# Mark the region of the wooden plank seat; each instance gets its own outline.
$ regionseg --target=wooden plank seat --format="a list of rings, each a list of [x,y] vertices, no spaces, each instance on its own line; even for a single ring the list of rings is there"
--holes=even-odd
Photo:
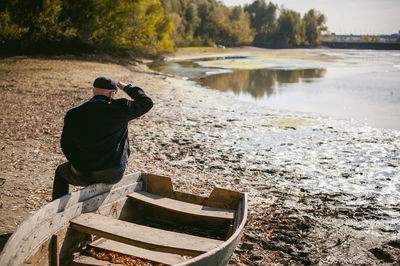
[[[165,197],[160,196],[152,194],[142,191],[137,191],[139,192],[134,192],[128,195],[130,198],[155,206],[172,211],[195,216],[200,216],[210,218],[226,219],[227,220],[233,221],[234,217],[235,211],[226,209],[210,207],[201,205],[184,202]]]
[[[95,235],[119,242],[156,251],[173,253],[181,255],[196,256],[206,252],[222,244],[223,241],[168,231],[127,222],[93,213],[85,213],[71,220],[71,228],[82,232]]]
[[[155,251],[150,250],[129,245],[104,238],[101,238],[89,244],[89,247],[99,248],[105,250],[113,252],[117,252],[126,255],[133,256],[163,264],[172,265],[178,264],[185,261],[191,257],[184,258],[184,256],[170,253]]]

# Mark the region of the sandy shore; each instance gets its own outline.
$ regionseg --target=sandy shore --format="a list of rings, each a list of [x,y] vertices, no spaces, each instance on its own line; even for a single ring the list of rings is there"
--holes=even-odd
[[[14,57],[0,59],[1,87],[0,119],[1,177],[6,180],[0,187],[0,233],[3,243],[21,222],[50,200],[53,172],[64,159],[59,144],[64,114],[70,108],[90,98],[91,83],[97,76],[104,75],[142,87],[154,100],[155,106],[151,112],[130,124],[131,155],[127,172],[148,172],[172,176],[176,189],[207,194],[215,185],[248,192],[250,201],[249,219],[243,240],[232,258],[231,263],[240,265],[291,264],[396,264],[400,259],[399,208],[400,144],[400,133],[396,131],[356,127],[345,121],[336,121],[321,117],[253,108],[223,93],[189,86],[183,81],[152,73],[143,65],[120,63],[116,60],[103,58],[101,62],[75,58],[44,59],[38,58]],[[211,51],[200,51],[201,56]],[[366,191],[357,191],[364,185]]]

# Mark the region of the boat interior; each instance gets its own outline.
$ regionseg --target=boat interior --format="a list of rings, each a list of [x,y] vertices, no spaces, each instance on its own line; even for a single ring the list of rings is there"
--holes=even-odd
[[[80,210],[74,210],[80,215],[71,215],[72,219],[64,226],[52,235],[32,253],[25,263],[32,265],[110,265],[110,262],[118,262],[122,257],[139,258],[153,265],[185,265],[199,257],[215,253],[235,233],[243,219],[243,194],[238,192],[219,188],[215,188],[208,197],[195,195],[173,190],[171,178],[149,174],[140,177],[134,190],[130,192],[119,188],[117,193],[107,195],[109,203],[105,204],[96,201],[104,201],[104,197],[97,196],[88,199],[89,203]],[[110,260],[104,254],[108,252],[117,257]],[[98,209],[90,207],[90,204],[98,205]],[[115,197],[116,201],[109,198]]]

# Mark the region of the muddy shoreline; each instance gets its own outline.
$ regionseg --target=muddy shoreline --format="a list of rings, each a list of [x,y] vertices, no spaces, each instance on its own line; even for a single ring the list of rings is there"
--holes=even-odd
[[[113,60],[98,62],[77,58],[48,59],[27,57],[0,58],[1,88],[0,119],[1,177],[6,180],[0,187],[0,239],[5,240],[23,220],[50,200],[54,168],[65,160],[59,146],[63,117],[67,110],[89,98],[91,82],[98,76],[105,75],[140,86],[153,98],[155,105],[151,112],[130,124],[131,155],[127,173],[146,172],[171,176],[176,189],[206,194],[215,186],[249,192],[249,218],[243,239],[231,260],[231,264],[244,265],[289,264],[381,264],[394,265],[400,261],[400,234],[398,224],[400,209],[398,202],[384,201],[387,193],[399,194],[400,156],[400,132],[392,130],[383,130],[356,126],[347,121],[338,121],[309,115],[279,112],[275,110],[254,109],[220,92],[188,86],[180,80],[152,73],[143,65],[119,64]],[[362,184],[362,176],[375,175],[377,180],[381,178],[391,179],[393,189],[371,196],[361,192],[354,193],[335,181],[339,177],[351,180],[350,184]],[[344,187],[336,191],[322,190],[325,181],[330,186]]]

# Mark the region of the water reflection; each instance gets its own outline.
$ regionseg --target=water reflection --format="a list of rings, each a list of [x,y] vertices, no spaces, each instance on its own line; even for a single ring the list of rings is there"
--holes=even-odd
[[[149,66],[152,70],[194,81],[209,88],[245,96],[246,101],[251,99],[263,103],[270,108],[289,110],[302,112],[322,114],[342,119],[351,119],[377,127],[400,129],[399,86],[400,54],[395,52],[367,51],[345,51],[311,50],[307,53],[316,56],[316,60],[301,60],[276,57],[240,57],[236,58],[226,57],[211,58],[150,64]],[[259,63],[270,69],[235,69],[241,66],[242,62],[244,67]],[[335,62],[318,61],[320,57],[331,56],[335,58]],[[203,61],[230,61],[225,64],[221,62],[214,64],[204,64]],[[309,83],[318,82],[317,86]]]
[[[263,98],[266,96],[271,96],[276,90],[278,88],[285,84],[305,82],[309,83],[314,82],[318,78],[325,77],[326,69],[298,69],[294,70],[270,69],[258,69],[256,70],[239,70],[227,73],[212,75],[201,78],[193,79],[194,81],[198,82],[203,86],[222,91],[228,92],[232,92],[236,94],[249,94],[256,99]]]

